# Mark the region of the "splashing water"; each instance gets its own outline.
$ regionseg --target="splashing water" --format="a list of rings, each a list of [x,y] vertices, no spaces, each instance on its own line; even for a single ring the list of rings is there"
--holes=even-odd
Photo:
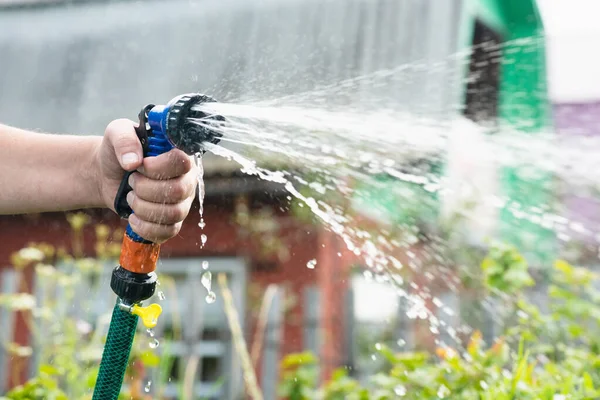
[[[314,269],[317,263],[316,259],[311,259],[313,260],[308,261],[306,265],[308,269]]]
[[[207,151],[239,164],[242,172],[279,185],[289,193],[288,201],[310,211],[325,227],[343,240],[347,250],[334,252],[339,259],[349,253],[361,259],[374,281],[394,286],[409,319],[428,320],[433,335],[458,343],[459,336],[469,331],[467,326],[452,325],[456,313],[431,291],[428,282],[440,282],[444,290],[457,293],[461,284],[456,275],[457,257],[453,251],[461,240],[476,246],[482,245],[482,239],[496,235],[494,223],[501,213],[515,221],[549,231],[560,241],[568,242],[575,236],[585,237],[598,244],[597,228],[584,221],[568,220],[543,195],[537,204],[528,203],[524,197],[504,192],[500,186],[501,177],[510,175],[533,185],[543,194],[553,190],[556,195],[594,192],[600,188],[600,171],[595,166],[600,139],[560,137],[549,131],[533,135],[513,129],[481,126],[459,116],[428,118],[400,111],[392,107],[364,108],[360,105],[341,105],[327,100],[355,91],[358,84],[376,85],[402,75],[402,67],[346,81],[311,92],[268,101],[243,104],[206,103],[197,107],[203,111],[224,116],[227,121],[191,120],[197,124],[214,129],[223,134],[221,145],[205,144]],[[458,220],[461,234],[449,237],[444,230],[432,227],[431,211],[437,211],[444,221]],[[411,210],[420,210],[419,219],[400,221],[397,217],[405,212],[404,205]],[[404,277],[415,272],[422,274],[426,282],[416,283]],[[377,223],[377,229],[370,229],[360,222],[366,217]],[[434,312],[427,306],[431,302],[441,313]],[[397,346],[404,347],[407,341],[400,339]],[[307,268],[315,268],[311,260],[306,264]],[[551,174],[554,180],[543,180]],[[541,246],[541,241],[529,240]],[[422,245],[417,254],[416,245]]]
[[[205,301],[210,304],[215,302],[216,300],[216,294],[211,290],[212,284],[212,275],[210,271],[206,271],[202,274],[201,279],[201,283],[202,285],[207,291],[208,292],[205,298]]]
[[[198,225],[202,230],[205,228],[206,224],[203,217],[203,209],[205,193],[204,176],[204,170],[202,160],[202,153],[195,153],[194,156],[194,160],[198,173],[197,180],[199,211],[200,220]]]
[[[147,380],[146,386],[145,384],[144,391],[147,393],[149,393],[151,388],[152,382],[150,379],[148,382]]]
[[[205,260],[205,261],[202,262],[202,266],[203,270],[207,270],[209,267],[209,262]]]
[[[212,275],[210,271],[207,271],[203,273],[201,277],[201,282],[203,286],[208,290],[206,291],[210,291],[212,282]]]
[[[206,295],[205,300],[208,304],[211,304],[215,302],[216,300],[216,296],[215,292],[211,291]]]
[[[159,347],[159,342],[155,337],[155,333],[153,329],[147,329],[146,331],[150,338],[148,345],[151,349],[155,349]]]
[[[159,300],[163,301],[167,298],[166,297],[163,291],[158,291],[157,295],[159,299]]]

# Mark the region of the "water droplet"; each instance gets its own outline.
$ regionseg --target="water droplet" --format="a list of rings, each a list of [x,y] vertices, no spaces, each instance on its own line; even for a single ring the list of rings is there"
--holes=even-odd
[[[212,275],[210,271],[207,271],[203,273],[201,277],[201,282],[204,287],[208,290],[210,291],[212,278]]]
[[[153,338],[155,335],[154,330],[152,329],[147,329],[146,331],[151,338]]]
[[[203,181],[204,172],[202,160],[202,153],[194,153],[194,160],[198,171],[197,180],[198,195],[199,209],[200,221],[199,226],[202,230],[205,226],[203,218],[203,205],[205,194],[204,179]]]
[[[376,361],[377,358],[375,354],[372,354],[371,357],[372,360],[375,361]]]
[[[150,388],[152,384],[152,381],[148,381],[145,386],[144,389],[145,392],[148,393],[150,392]]]
[[[437,394],[438,398],[440,398],[442,399],[449,395],[450,395],[451,392],[450,392],[449,388],[442,384],[439,388]]]
[[[397,341],[397,345],[400,347],[404,347],[406,345],[406,341],[404,339],[400,339]]]
[[[155,338],[149,342],[149,347],[153,349],[155,349],[159,347],[159,341]]]
[[[206,234],[202,234],[201,237],[201,244],[202,248],[206,243],[207,241],[207,237]]]
[[[308,269],[314,269],[317,263],[317,260],[315,259],[311,259],[313,260],[308,261],[306,265]]]
[[[156,284],[158,286],[160,286],[161,285],[160,280],[157,279]]]
[[[375,349],[379,351],[383,348],[382,347],[381,343],[376,343],[375,345]]]
[[[159,300],[164,301],[166,297],[165,296],[165,295],[163,291],[158,291],[157,295],[158,295]]]
[[[205,299],[207,303],[211,304],[215,302],[216,300],[216,295],[213,291],[209,291]]]
[[[401,385],[399,385],[394,388],[394,393],[399,396],[405,396],[407,392],[405,387]]]
[[[203,261],[202,264],[202,268],[205,270],[207,270],[209,266],[209,262],[207,261]]]

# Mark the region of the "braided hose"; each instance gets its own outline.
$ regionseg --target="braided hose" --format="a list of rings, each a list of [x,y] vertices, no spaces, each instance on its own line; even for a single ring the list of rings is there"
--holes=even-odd
[[[103,353],[98,376],[92,400],[117,400],[119,396],[136,330],[138,320],[137,316],[130,313],[119,308],[119,298],[114,308],[106,342]]]

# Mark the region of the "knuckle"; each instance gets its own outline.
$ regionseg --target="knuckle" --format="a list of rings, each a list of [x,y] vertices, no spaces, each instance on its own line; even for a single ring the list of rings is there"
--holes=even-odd
[[[118,128],[122,123],[122,119],[117,119],[115,120],[114,120],[109,123],[108,124],[105,129],[105,135],[113,137],[119,129]]]
[[[183,174],[186,174],[193,170],[194,165],[190,157],[185,154],[185,153],[181,152],[181,156],[177,158],[179,159],[176,161],[180,163],[180,167],[179,167]]]
[[[137,143],[135,141],[131,136],[123,134],[115,134],[114,141],[115,145],[120,148],[129,150],[130,149],[135,149]]]
[[[178,204],[176,205],[171,207],[168,214],[169,220],[169,221],[176,222],[183,221],[187,215],[187,211],[183,204]]]
[[[152,183],[148,178],[143,175],[139,173],[135,173],[134,184],[135,184],[134,191],[135,196],[148,201],[148,194],[155,192],[152,187]]]
[[[170,197],[174,200],[185,200],[188,196],[188,186],[189,186],[185,180],[180,178],[176,178],[170,186]]]
[[[148,240],[153,240],[153,233],[150,225],[146,222],[142,220],[141,219],[139,224],[135,229],[136,233]]]
[[[178,234],[180,230],[180,225],[178,224],[168,224],[170,225],[165,225],[161,226],[161,230],[160,234],[157,234],[157,239],[160,240],[165,241],[172,238]]]
[[[106,127],[105,130],[105,134],[110,137],[115,138],[120,137],[122,132],[133,128],[133,122],[127,119],[122,118],[111,121]]]
[[[176,223],[176,224],[169,225],[167,230],[169,237],[173,237],[177,235],[180,231],[181,225],[180,223]]]

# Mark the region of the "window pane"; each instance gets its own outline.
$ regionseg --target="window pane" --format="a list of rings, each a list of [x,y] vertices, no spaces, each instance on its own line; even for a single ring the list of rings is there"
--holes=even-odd
[[[222,369],[223,359],[219,357],[202,357],[201,367],[197,375],[201,382],[216,382],[222,377],[223,373]]]

